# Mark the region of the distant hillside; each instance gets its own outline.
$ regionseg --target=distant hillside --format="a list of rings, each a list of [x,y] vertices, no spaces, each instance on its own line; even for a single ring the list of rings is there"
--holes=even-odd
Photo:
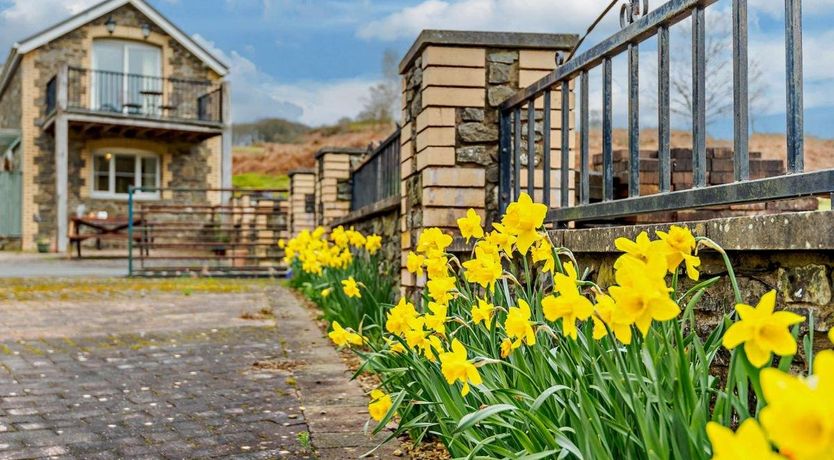
[[[233,127],[233,141],[234,145],[249,145],[257,143],[290,143],[297,142],[300,135],[309,132],[311,128],[303,124],[278,118],[271,118],[255,121],[257,122],[236,124]]]
[[[309,128],[277,142],[257,142],[250,145],[238,145],[234,147],[233,162],[233,175],[238,176],[249,174],[271,176],[280,176],[295,168],[314,166],[314,156],[316,151],[326,146],[361,148],[382,140],[389,136],[396,129],[393,125],[370,122],[351,122],[337,125],[313,129]]]

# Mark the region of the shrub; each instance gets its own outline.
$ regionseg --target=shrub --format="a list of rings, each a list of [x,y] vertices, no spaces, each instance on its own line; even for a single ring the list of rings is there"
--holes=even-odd
[[[523,194],[487,234],[474,211],[458,221],[462,236],[476,239],[471,258],[463,263],[446,251],[453,239],[437,228],[422,232],[415,251],[407,256],[408,269],[428,280],[419,295],[421,309],[404,298],[382,318],[362,307],[376,333],[364,339],[357,336],[362,330],[337,331],[338,343],[353,347],[363,360],[363,369],[378,374],[382,382],[371,403],[379,432],[396,414],[400,420],[396,435],[407,431],[418,440],[429,433],[440,438],[455,458],[767,458],[831,458],[834,447],[834,351],[823,351],[813,360],[812,337],[807,335],[804,343],[810,377],[802,378],[787,374],[797,349],[798,324],[806,319],[787,311],[775,311],[776,292],[765,293],[755,307],[744,304],[725,251],[709,239],[694,237],[687,229],[674,226],[653,240],[644,231],[633,241],[619,237],[614,243],[624,254],[615,262],[615,284],[606,290],[586,278],[569,249],[553,246],[542,226],[547,209]],[[702,336],[696,327],[695,308],[706,290],[720,278],[700,279],[698,250],[714,250],[723,256],[738,305],[715,329]],[[727,374],[718,372],[716,358],[723,348],[730,350]],[[691,287],[684,289],[679,277],[689,277]]]

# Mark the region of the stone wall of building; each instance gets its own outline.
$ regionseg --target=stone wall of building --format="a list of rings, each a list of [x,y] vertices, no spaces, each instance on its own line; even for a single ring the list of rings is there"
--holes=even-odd
[[[126,5],[56,39],[24,56],[21,65],[23,83],[22,96],[22,145],[24,162],[23,249],[32,249],[37,238],[41,237],[54,240],[57,226],[55,212],[55,191],[54,136],[41,127],[46,115],[46,85],[56,75],[62,65],[92,68],[92,46],[95,39],[118,39],[142,41],[160,47],[162,51],[163,76],[167,78],[190,79],[220,83],[220,77],[175,40],[167,35],[140,12],[130,5]],[[221,165],[220,142],[213,139],[184,145],[171,144],[167,150],[173,159],[170,163],[171,173],[178,176],[178,182],[190,186],[218,186]],[[68,210],[71,215],[76,206],[85,196],[78,188],[86,185],[86,177],[72,174],[87,167],[79,152],[84,148],[78,145],[84,139],[75,139],[70,133],[69,164],[69,195]],[[124,209],[125,202],[95,200],[91,207],[101,208]],[[111,16],[116,23],[116,29],[111,35],[104,24]],[[150,25],[151,35],[145,39],[140,29],[144,23]]]
[[[2,95],[0,98],[0,129],[20,129],[21,125],[22,109],[22,79],[20,67],[15,72]]]

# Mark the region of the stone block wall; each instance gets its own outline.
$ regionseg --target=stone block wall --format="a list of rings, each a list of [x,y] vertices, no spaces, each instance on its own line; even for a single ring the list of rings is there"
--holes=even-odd
[[[438,31],[423,31],[400,64],[403,83],[401,154],[401,282],[403,287],[410,288],[423,283],[404,269],[406,255],[415,245],[421,231],[429,227],[438,227],[455,232],[457,220],[471,207],[481,215],[487,226],[498,217],[498,129],[500,104],[520,89],[534,82],[555,68],[556,53],[570,48],[578,37],[571,35]],[[552,93],[551,141],[552,186],[559,187],[561,133],[561,100],[558,92]],[[534,158],[539,168],[537,183],[541,185],[542,157],[540,149]],[[541,121],[542,110],[538,110],[536,118],[537,138],[543,137]],[[540,186],[536,198],[541,200],[542,194]],[[521,181],[526,187],[526,172]],[[536,107],[544,107],[541,99]]]
[[[327,225],[331,222],[348,214],[350,210],[351,189],[350,184],[350,174],[352,162],[357,161],[367,150],[361,149],[326,147],[319,150],[316,154],[316,179],[315,183],[316,209],[316,225]]]

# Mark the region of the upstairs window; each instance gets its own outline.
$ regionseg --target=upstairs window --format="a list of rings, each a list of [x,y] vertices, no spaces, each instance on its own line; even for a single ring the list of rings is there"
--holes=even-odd
[[[123,40],[102,39],[93,41],[93,61],[90,79],[92,88],[91,95],[91,106],[92,110],[143,115],[157,115],[162,104],[163,88],[161,65],[161,52],[160,48],[142,43]]]
[[[128,198],[129,187],[159,188],[160,184],[160,161],[158,155],[146,153],[98,152],[93,155],[92,197],[101,198]],[[136,192],[134,196],[138,198],[147,198],[152,199],[160,197],[158,190],[145,190]]]

